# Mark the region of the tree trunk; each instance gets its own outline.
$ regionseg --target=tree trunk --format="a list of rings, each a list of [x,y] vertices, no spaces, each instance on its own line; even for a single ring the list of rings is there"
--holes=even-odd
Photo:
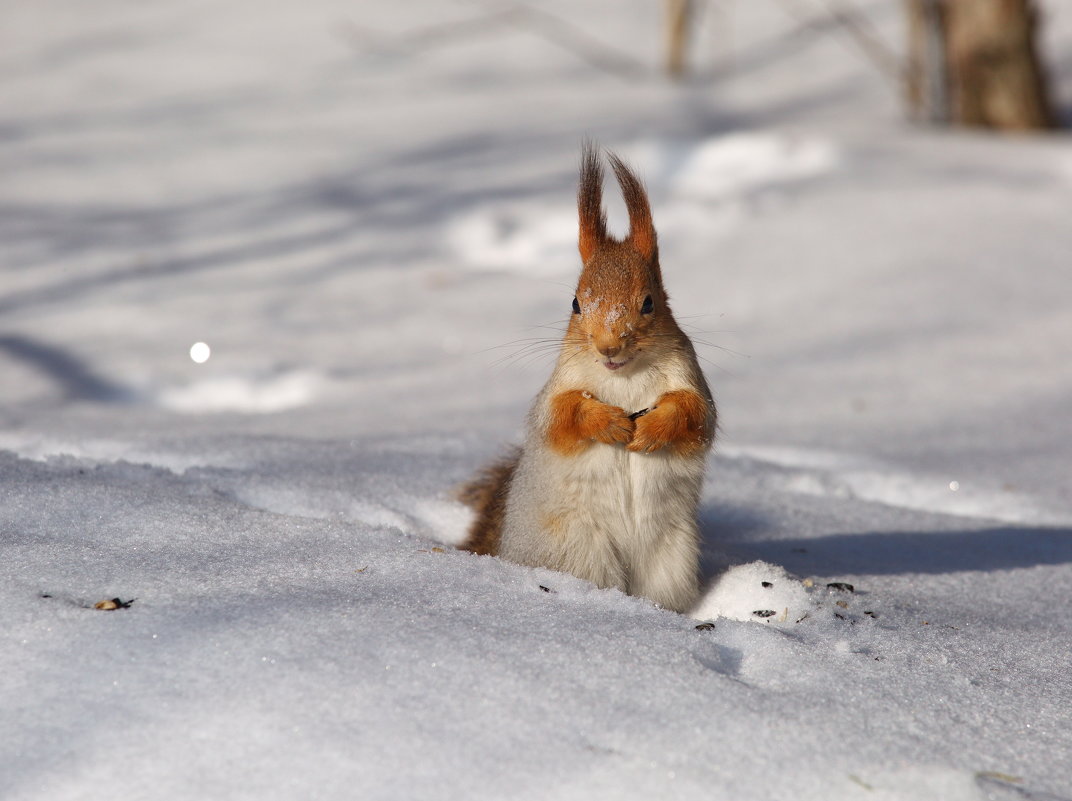
[[[692,7],[691,0],[666,0],[666,31],[667,53],[666,69],[671,76],[679,78],[684,74],[685,68],[686,53]]]
[[[936,124],[948,124],[950,120],[949,80],[945,45],[946,29],[945,6],[943,0],[907,0],[909,39],[907,86],[910,114],[914,120]]]
[[[1056,119],[1049,97],[1037,44],[1038,13],[1033,0],[907,0],[910,42],[908,83],[909,101],[917,119],[1007,130],[1043,129],[1053,127]]]

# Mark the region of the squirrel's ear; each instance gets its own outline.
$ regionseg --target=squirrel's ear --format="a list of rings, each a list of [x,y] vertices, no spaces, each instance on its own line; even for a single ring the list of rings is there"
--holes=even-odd
[[[613,154],[608,154],[609,158],[622,192],[630,222],[630,231],[626,241],[644,258],[650,260],[657,254],[657,239],[646,191],[640,181],[629,169],[620,158]]]
[[[602,194],[603,172],[597,148],[590,140],[586,140],[582,145],[579,188],[578,192],[579,238],[578,244],[582,262],[586,264],[599,247],[606,241],[606,215],[602,205]]]

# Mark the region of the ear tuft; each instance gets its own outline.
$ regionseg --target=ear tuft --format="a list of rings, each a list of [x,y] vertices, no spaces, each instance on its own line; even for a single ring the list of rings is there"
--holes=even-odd
[[[608,154],[610,162],[622,191],[630,222],[630,231],[626,241],[646,259],[653,260],[657,251],[657,240],[646,190],[641,182],[616,154]]]
[[[602,195],[603,173],[597,146],[590,140],[586,139],[582,144],[579,187],[578,192],[579,236],[578,244],[582,262],[587,263],[594,254],[606,242],[606,214],[602,206]]]

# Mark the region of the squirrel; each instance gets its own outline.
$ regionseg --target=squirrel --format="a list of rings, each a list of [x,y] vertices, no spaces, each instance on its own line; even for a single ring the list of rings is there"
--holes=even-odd
[[[608,234],[602,201],[603,167],[597,147],[586,141],[582,147],[578,200],[581,271],[569,321],[554,371],[530,409],[523,446],[484,470],[461,490],[461,498],[477,512],[462,550],[499,556],[511,562],[567,572],[603,588],[616,588],[681,613],[693,606],[698,594],[699,531],[696,517],[708,452],[715,438],[717,411],[691,342],[671,313],[660,270],[656,234],[646,191],[637,176],[613,153],[606,154],[626,202],[630,233],[621,241]]]

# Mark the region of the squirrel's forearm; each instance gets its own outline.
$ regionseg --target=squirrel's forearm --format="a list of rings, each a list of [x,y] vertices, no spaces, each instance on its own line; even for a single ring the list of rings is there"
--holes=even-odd
[[[694,390],[682,389],[663,394],[648,413],[637,419],[634,437],[628,446],[631,451],[650,452],[665,447],[670,447],[679,454],[691,454],[705,449],[712,438],[714,426],[711,407],[708,400]]]
[[[551,398],[547,440],[552,449],[564,455],[576,454],[596,441],[607,443],[628,443],[633,435],[634,423],[622,409],[601,402],[585,391],[577,389],[560,393]]]

